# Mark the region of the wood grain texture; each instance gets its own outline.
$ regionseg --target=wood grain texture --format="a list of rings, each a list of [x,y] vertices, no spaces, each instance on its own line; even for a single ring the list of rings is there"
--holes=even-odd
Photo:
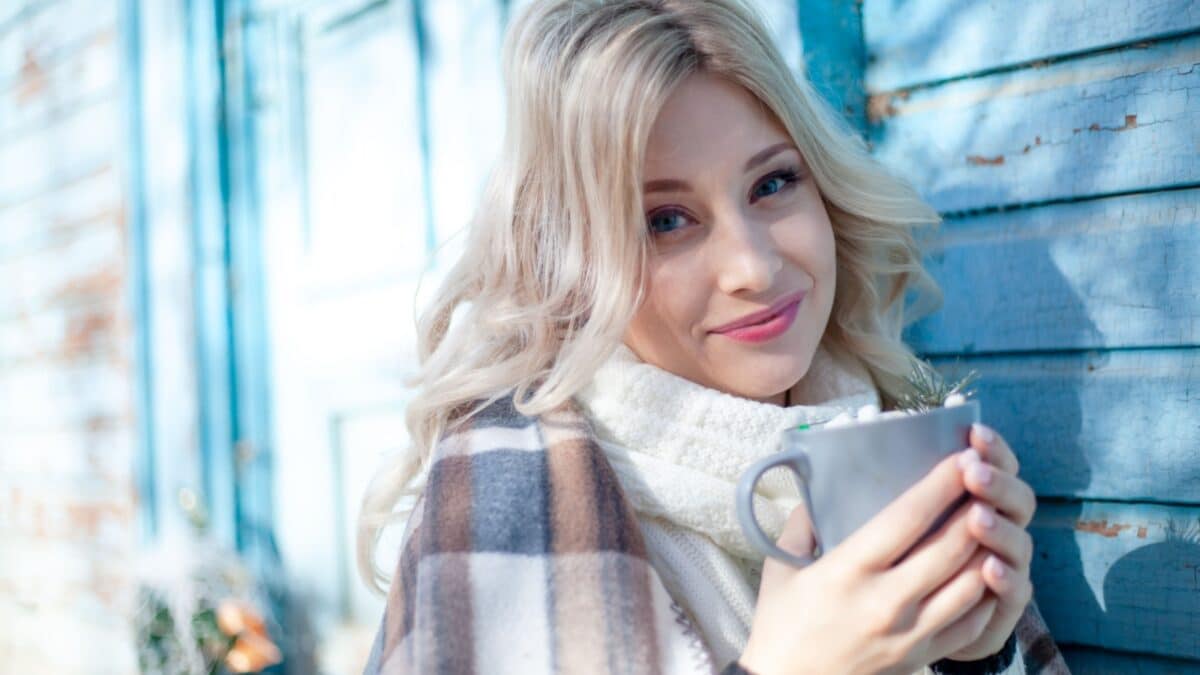
[[[866,131],[866,102],[862,79],[865,63],[861,7],[860,3],[830,2],[826,0],[798,0],[799,24],[804,50],[805,69],[816,90],[844,117],[858,130]]]
[[[66,54],[58,55],[49,63],[37,62],[31,52],[26,52],[25,61],[17,76],[0,85],[0,145],[11,142],[23,135],[34,132],[41,126],[51,124],[57,119],[70,115],[75,110],[100,100],[117,96],[119,53],[115,46],[117,30],[114,26],[107,30],[89,35],[82,44],[74,45]]]
[[[941,310],[907,328],[906,341],[925,354],[1200,345],[1200,251],[1199,189],[1153,193],[1064,204],[943,221],[940,233],[925,238],[926,266],[942,285],[945,301]]]
[[[1200,64],[1200,36],[1121,50],[1048,66],[951,83],[881,102],[877,97],[871,106],[879,122],[872,134],[877,156],[912,183],[940,212],[947,213],[1177,186],[1200,184]]]
[[[1117,652],[1100,648],[1071,645],[1059,645],[1073,675],[1191,675],[1200,673],[1200,660],[1169,658],[1143,654]]]
[[[1042,502],[1031,530],[1037,544],[1033,575],[1039,605],[1075,673],[1200,673],[1200,416],[1197,412],[1200,274],[1192,270],[1200,248],[1197,220],[1200,169],[1200,4],[1187,0],[866,0],[863,6],[871,139],[878,157],[913,184],[947,219],[939,232],[925,234],[926,264],[944,288],[945,306],[905,331],[906,340],[948,374],[977,369],[983,418],[1002,433],[1022,460],[1021,473]]]
[[[4,19],[0,18],[0,71],[0,90],[14,91],[23,86],[28,86],[38,73],[55,68],[60,62],[71,59],[87,44],[101,35],[111,35],[118,24],[118,2],[90,0],[35,0],[27,3],[24,12],[4,31]],[[2,4],[8,7],[10,0]]]
[[[1036,545],[1031,574],[1037,600],[1056,641],[1191,659],[1200,658],[1200,508],[1131,503],[1071,502],[1041,504],[1030,529]]]
[[[51,307],[68,307],[94,303],[120,294],[126,275],[123,257],[124,244],[121,224],[110,220],[93,222],[91,227],[79,229],[39,252],[45,257],[33,255],[0,260],[0,288],[7,289],[0,301],[0,321],[42,311]],[[55,260],[58,264],[48,265],[46,260]]]
[[[1055,0],[1051,2],[1032,2],[1026,0],[867,0],[863,5],[863,35],[870,60],[866,72],[867,89],[872,92],[883,92],[1053,57],[1145,41],[1200,28],[1200,4],[1190,0]]]
[[[0,426],[4,429],[5,453],[19,450],[37,452],[43,449],[7,445],[7,439],[20,433],[71,429],[92,431],[133,425],[133,403],[127,363],[110,357],[75,363],[40,363],[4,368],[0,375],[0,399],[6,403],[0,407]]]
[[[10,142],[0,144],[0,174],[6,178],[0,186],[0,209],[6,209],[47,194],[76,181],[84,180],[102,170],[119,158],[123,112],[118,97],[98,99],[90,105],[71,109],[47,124],[12,137]]]
[[[35,360],[50,360],[64,362],[95,359],[111,354],[125,354],[129,336],[128,331],[129,316],[118,295],[111,295],[94,304],[67,308],[57,308],[0,321],[0,365],[5,368]]]
[[[80,235],[77,231],[101,220],[116,221],[123,217],[122,204],[116,197],[121,191],[119,168],[112,164],[105,164],[92,174],[87,174],[61,185],[55,190],[10,206],[4,210],[4,225],[0,229],[0,264],[9,259],[49,247],[62,245]]]
[[[1195,460],[1200,443],[1200,388],[1195,381],[1200,369],[1200,351],[1185,348],[1000,356],[932,359],[943,372],[977,370],[981,376],[977,388],[984,421],[999,430],[1022,461],[1020,475],[1042,496],[1072,497],[1200,504],[1200,463]]]

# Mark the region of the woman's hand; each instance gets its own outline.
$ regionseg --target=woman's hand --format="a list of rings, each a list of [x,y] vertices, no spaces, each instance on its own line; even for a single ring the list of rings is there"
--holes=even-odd
[[[944,511],[963,495],[965,488],[960,459],[964,454],[955,452],[839,545],[800,570],[769,558],[765,563],[751,634],[739,663],[758,675],[813,673],[892,673],[906,675],[934,661],[978,643],[985,628],[992,623],[997,600],[989,595],[980,570],[989,552],[979,545],[967,515],[975,500],[962,505],[928,537],[913,546]],[[795,555],[810,555],[814,546],[806,512],[800,506],[793,511],[777,544]]]
[[[982,635],[975,642],[947,655],[952,660],[975,660],[985,658],[999,651],[1023,612],[1031,597],[1032,587],[1029,577],[1029,567],[1032,556],[1032,540],[1026,529],[1036,509],[1034,490],[1017,476],[1019,464],[1015,455],[1003,437],[984,425],[973,425],[970,437],[970,446],[978,453],[977,457],[965,455],[965,484],[969,492],[989,505],[979,504],[971,515],[970,531],[981,544],[992,552],[982,564],[981,573],[989,588],[998,600],[997,606]]]

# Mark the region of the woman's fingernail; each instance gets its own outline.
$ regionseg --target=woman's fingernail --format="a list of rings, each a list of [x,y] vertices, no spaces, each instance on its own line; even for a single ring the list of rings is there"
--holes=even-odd
[[[970,466],[981,462],[981,458],[977,450],[973,448],[968,448],[959,454],[958,461],[958,465],[960,469],[966,469]]]
[[[984,564],[989,567],[992,574],[998,578],[1004,578],[1006,575],[1006,571],[1003,564],[1001,562],[995,555],[989,555]]]
[[[989,465],[979,462],[969,466],[966,471],[972,479],[984,485],[988,485],[992,480],[992,471]]]
[[[995,440],[995,432],[985,425],[978,423],[973,423],[972,428],[974,431],[985,443],[990,444]]]
[[[987,529],[991,529],[995,524],[995,518],[989,510],[981,505],[977,504],[972,507],[974,517],[980,525]]]

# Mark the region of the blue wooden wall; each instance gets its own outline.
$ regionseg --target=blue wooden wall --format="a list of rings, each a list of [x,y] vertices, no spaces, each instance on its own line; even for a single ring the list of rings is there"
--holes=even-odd
[[[1040,607],[1075,672],[1200,672],[1200,359],[1195,348],[1200,337],[1200,227],[1200,4],[1191,0],[968,0],[867,0],[861,7],[869,133],[876,155],[911,182],[946,217],[941,229],[926,236],[928,264],[946,291],[945,307],[905,333],[910,343],[940,366],[978,369],[984,417],[1005,434],[1021,457],[1022,475],[1039,494],[1039,510],[1031,529],[1037,546],[1032,574]]]

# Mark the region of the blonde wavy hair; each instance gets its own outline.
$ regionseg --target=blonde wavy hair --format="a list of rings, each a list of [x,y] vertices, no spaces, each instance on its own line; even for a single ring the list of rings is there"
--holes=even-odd
[[[661,107],[677,84],[697,70],[719,75],[743,86],[773,112],[799,148],[823,197],[835,235],[838,275],[831,315],[822,344],[839,356],[858,359],[870,371],[887,410],[905,392],[914,354],[899,338],[903,325],[942,305],[941,291],[923,267],[913,228],[938,224],[938,215],[906,184],[871,157],[864,143],[805,80],[795,78],[754,8],[741,0],[534,0],[514,19],[505,36],[501,60],[508,107],[502,153],[486,184],[470,227],[464,251],[417,322],[419,370],[409,385],[418,388],[405,413],[412,446],[379,470],[363,498],[358,527],[358,568],[368,585],[381,594],[390,580],[375,564],[375,549],[385,526],[405,520],[409,511],[396,505],[420,494],[430,454],[438,440],[488,404],[512,393],[517,411],[532,416],[557,407],[580,390],[619,343],[643,296],[643,270],[652,248],[642,204],[642,163],[649,133]],[[917,302],[906,307],[907,289],[917,290]]]

